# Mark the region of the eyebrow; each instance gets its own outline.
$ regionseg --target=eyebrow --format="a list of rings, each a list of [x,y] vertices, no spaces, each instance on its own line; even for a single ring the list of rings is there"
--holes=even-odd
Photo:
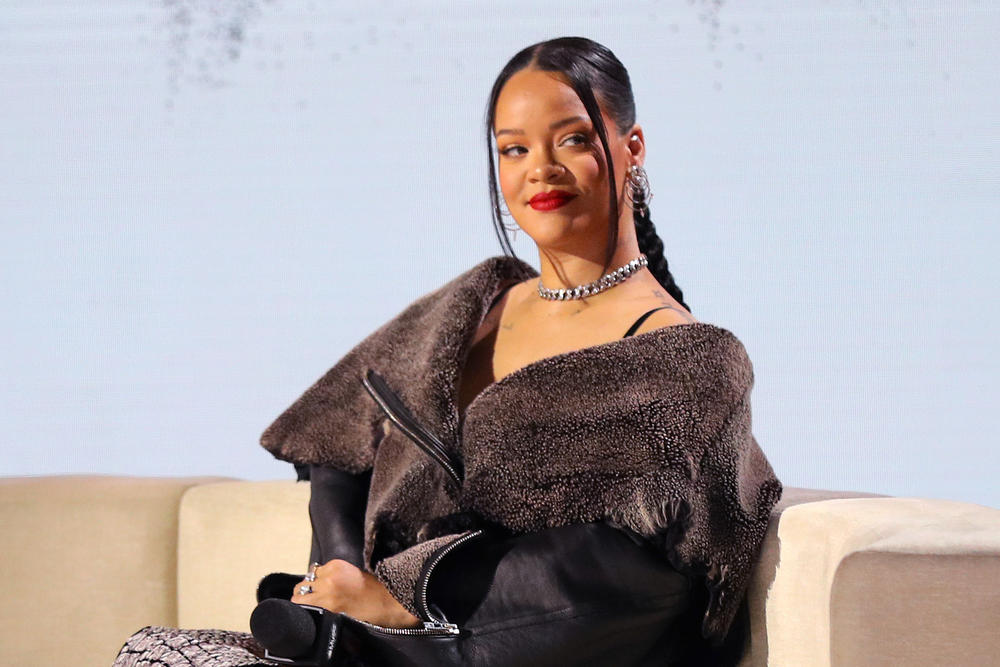
[[[550,131],[579,120],[587,120],[582,116],[577,115],[560,120],[553,123],[549,126]],[[503,134],[524,134],[524,130],[520,129],[501,129],[495,133],[495,136],[499,136]]]

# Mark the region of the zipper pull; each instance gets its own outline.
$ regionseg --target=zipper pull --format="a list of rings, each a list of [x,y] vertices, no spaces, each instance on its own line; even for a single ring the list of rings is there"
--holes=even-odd
[[[459,634],[459,629],[457,625],[452,623],[435,621],[423,621],[423,628],[429,630],[442,631],[446,631],[452,634]]]

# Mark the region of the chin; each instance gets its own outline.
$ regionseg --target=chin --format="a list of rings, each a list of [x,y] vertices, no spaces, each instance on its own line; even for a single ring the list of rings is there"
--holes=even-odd
[[[554,247],[571,247],[573,239],[578,243],[581,237],[591,237],[604,239],[607,232],[607,224],[602,220],[597,220],[592,216],[586,215],[582,216],[562,215],[555,215],[551,212],[541,213],[533,211],[535,215],[520,227],[540,245]]]
[[[575,227],[571,218],[546,214],[548,219],[533,219],[524,224],[519,224],[520,229],[531,238],[540,246],[558,246],[575,235]]]

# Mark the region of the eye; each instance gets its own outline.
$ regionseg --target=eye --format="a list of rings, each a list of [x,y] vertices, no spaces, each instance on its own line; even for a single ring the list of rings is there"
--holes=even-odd
[[[573,145],[577,146],[589,144],[590,138],[585,134],[580,132],[569,135],[563,142],[564,144],[569,143],[569,145]],[[501,155],[508,157],[519,154],[514,151],[527,151],[524,147],[516,144],[512,144],[498,151]]]
[[[499,151],[500,154],[506,156],[510,156],[512,151],[518,149],[524,150],[523,146],[515,145],[510,145]]]
[[[575,133],[566,138],[566,142],[574,139],[578,139],[579,143],[575,145],[581,145],[585,144],[589,142],[589,138],[587,135],[580,133]]]

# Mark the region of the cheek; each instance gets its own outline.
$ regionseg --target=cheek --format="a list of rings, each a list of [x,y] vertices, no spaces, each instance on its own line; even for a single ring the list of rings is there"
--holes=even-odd
[[[585,178],[594,183],[601,182],[606,184],[606,171],[603,167],[603,163],[592,157],[588,157],[583,159],[582,170]]]
[[[606,172],[604,168],[603,161],[591,154],[579,155],[572,163],[572,170],[578,182],[583,186],[590,190],[592,194],[606,198],[608,194],[608,186]]]
[[[516,194],[516,188],[517,178],[509,169],[499,168],[498,179],[503,197],[508,200],[515,198]]]

